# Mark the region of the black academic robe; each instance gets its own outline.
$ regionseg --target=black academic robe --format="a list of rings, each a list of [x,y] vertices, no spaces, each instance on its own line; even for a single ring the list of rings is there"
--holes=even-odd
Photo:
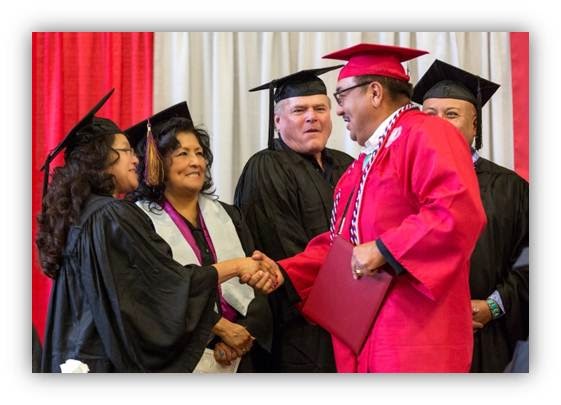
[[[313,158],[292,151],[279,139],[274,140],[274,150],[263,150],[252,156],[245,166],[236,188],[235,203],[242,210],[258,250],[262,251],[274,260],[290,257],[302,251],[313,237],[328,230],[333,200],[333,188],[353,158],[345,153],[327,148],[322,153],[324,171],[320,168]],[[275,328],[273,343],[272,372],[336,372],[330,335],[324,330],[307,322],[299,313],[294,305],[301,300],[286,276],[287,281],[284,287],[271,294],[269,299],[273,313]]]
[[[42,348],[39,336],[34,325],[32,325],[32,372],[41,372],[41,366]]]
[[[273,322],[271,310],[268,301],[267,296],[255,290],[255,297],[250,303],[245,317],[239,314],[236,323],[244,326],[251,334],[256,339],[250,352],[243,357],[238,368],[238,372],[266,372],[270,367],[270,353],[272,349],[273,329]],[[246,256],[251,256],[255,248],[251,233],[238,207],[221,202],[221,204],[232,220]]]
[[[69,230],[60,270],[52,288],[43,351],[42,372],[60,372],[60,364],[69,359],[75,359],[87,364],[91,372],[191,372],[198,362],[211,335],[211,330],[220,317],[216,312],[218,275],[214,267],[182,266],[172,260],[171,250],[165,241],[156,234],[149,218],[134,204],[107,196],[92,195],[85,204],[78,223]]]
[[[486,299],[497,289],[505,308],[505,315],[495,320],[491,320],[483,329],[477,331],[474,336],[474,349],[471,372],[502,372],[511,359],[518,340],[528,339],[529,277],[528,268],[512,268],[522,249],[528,246],[529,230],[529,184],[514,172],[480,157],[475,166],[480,188],[481,197],[487,217],[487,224],[477,243],[471,259],[470,278],[471,299]]]

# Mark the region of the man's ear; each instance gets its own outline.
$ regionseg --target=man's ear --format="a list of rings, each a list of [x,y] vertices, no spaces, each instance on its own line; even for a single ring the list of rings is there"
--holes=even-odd
[[[475,141],[477,137],[477,126],[478,120],[477,113],[474,113],[473,117],[472,118],[472,126],[471,130],[473,131],[472,134],[473,134],[472,141],[470,145],[471,146]]]
[[[377,108],[381,105],[382,100],[384,96],[384,88],[379,82],[375,81],[371,83],[370,83],[369,87],[372,105]]]

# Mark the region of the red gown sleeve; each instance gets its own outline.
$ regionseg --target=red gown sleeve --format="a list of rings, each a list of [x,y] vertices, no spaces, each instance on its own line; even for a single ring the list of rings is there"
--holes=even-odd
[[[304,251],[292,257],[278,261],[289,276],[292,283],[304,303],[307,299],[318,273],[330,247],[330,237],[329,232],[324,232],[311,240]]]
[[[476,242],[485,224],[486,219],[479,194],[479,189],[469,150],[464,140],[456,129],[449,123],[435,118],[413,128],[406,138],[396,147],[400,148],[399,153],[393,153],[394,167],[403,187],[414,199],[419,208],[417,212],[406,217],[401,224],[382,233],[380,239],[393,256],[419,283],[414,285],[422,292],[433,299],[446,293],[449,280],[456,276],[456,272],[467,265]]]

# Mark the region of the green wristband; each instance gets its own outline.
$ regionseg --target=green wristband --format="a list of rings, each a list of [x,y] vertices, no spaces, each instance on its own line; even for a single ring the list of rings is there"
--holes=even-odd
[[[493,299],[489,298],[486,301],[486,302],[489,307],[492,317],[493,320],[499,318],[502,312],[500,308],[496,302]]]

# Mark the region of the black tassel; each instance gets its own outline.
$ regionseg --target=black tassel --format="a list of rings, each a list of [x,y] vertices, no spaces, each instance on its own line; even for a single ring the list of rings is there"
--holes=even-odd
[[[476,127],[475,144],[474,146],[475,150],[480,150],[482,146],[482,110],[481,103],[482,105],[481,89],[481,85],[478,79],[477,92],[476,121]]]
[[[275,81],[272,81],[269,85],[269,117],[268,140],[268,149],[273,151],[274,129],[274,91]]]

